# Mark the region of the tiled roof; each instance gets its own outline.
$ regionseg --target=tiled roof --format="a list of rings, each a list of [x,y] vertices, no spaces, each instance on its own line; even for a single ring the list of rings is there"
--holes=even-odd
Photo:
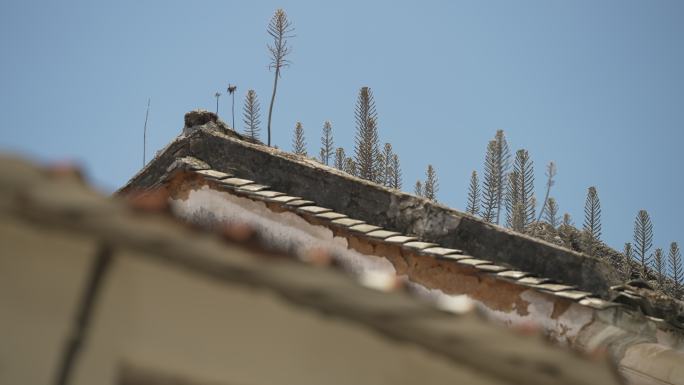
[[[575,301],[582,305],[597,309],[603,309],[610,307],[625,306],[622,304],[603,300],[597,294],[579,290],[575,286],[561,284],[552,279],[541,277],[537,277],[532,273],[517,270],[511,267],[472,257],[465,254],[460,250],[443,247],[435,243],[421,241],[414,237],[383,229],[378,226],[350,217],[345,213],[339,213],[327,208],[316,206],[315,202],[308,201],[306,206],[292,205],[290,200],[284,198],[292,198],[284,192],[270,190],[245,188],[251,186],[263,186],[256,182],[246,179],[240,179],[240,187],[236,186],[218,178],[216,188],[232,194],[258,201],[263,201],[277,205],[281,211],[290,211],[313,223],[341,227],[375,242],[397,245],[407,250],[475,269],[480,274],[484,274],[544,293]],[[206,170],[196,170],[193,166],[188,166],[183,169],[195,172],[211,181],[215,180],[212,175],[208,175]],[[236,179],[236,177],[226,175],[225,178]],[[272,199],[273,195],[281,199]]]

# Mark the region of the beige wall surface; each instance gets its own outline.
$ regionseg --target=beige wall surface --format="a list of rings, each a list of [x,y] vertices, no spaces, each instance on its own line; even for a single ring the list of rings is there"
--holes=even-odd
[[[98,302],[92,327],[82,351],[74,377],[74,384],[116,384],[121,368],[130,365],[195,380],[199,383],[226,384],[340,384],[358,383],[391,384],[441,383],[494,384],[498,382],[414,345],[395,342],[353,323],[325,316],[284,301],[272,292],[219,282],[162,262],[120,250],[115,255]],[[84,281],[96,248],[89,240],[0,221],[0,341],[0,384],[51,384]]]
[[[95,246],[89,241],[72,237],[66,237],[62,234],[22,226],[17,222],[10,223],[0,219],[0,384],[52,384],[53,371],[57,364],[64,340],[68,333],[80,290]]]

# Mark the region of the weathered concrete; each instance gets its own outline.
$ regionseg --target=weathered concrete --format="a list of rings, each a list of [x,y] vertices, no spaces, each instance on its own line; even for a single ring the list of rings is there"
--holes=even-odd
[[[268,147],[240,140],[237,136],[221,134],[209,127],[194,130],[191,134],[172,143],[139,174],[130,181],[119,193],[148,188],[159,182],[169,166],[177,157],[192,156],[207,162],[213,169],[252,179],[280,191],[310,199],[337,211],[382,227],[438,243],[443,246],[461,249],[476,257],[506,264],[608,297],[609,287],[619,281],[617,273],[611,266],[601,260],[574,252],[482,221],[469,215],[409,194],[385,188],[312,161]]]

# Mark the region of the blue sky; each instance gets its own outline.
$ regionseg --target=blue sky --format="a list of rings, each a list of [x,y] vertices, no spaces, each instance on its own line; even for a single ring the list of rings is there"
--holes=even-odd
[[[580,226],[587,186],[596,185],[602,202],[604,240],[618,249],[631,238],[636,211],[647,208],[654,223],[656,245],[666,248],[672,240],[684,241],[682,193],[684,94],[684,1],[609,1],[342,1],[334,2],[208,1],[4,1],[0,5],[0,114],[0,150],[18,153],[44,162],[70,160],[80,163],[97,186],[108,193],[127,181],[141,167],[143,123],[147,98],[152,97],[147,154],[155,153],[181,131],[184,112],[199,107],[214,110],[214,91],[224,91],[229,82],[238,85],[237,111],[248,88],[255,88],[265,112],[272,82],[268,66],[266,26],[275,8],[283,7],[296,27],[291,66],[283,72],[274,113],[274,143],[287,150],[296,120],[303,123],[311,153],[316,153],[323,120],[332,120],[336,144],[352,152],[354,104],[359,87],[371,86],[376,98],[381,139],[392,143],[402,162],[405,190],[410,191],[429,163],[435,165],[440,181],[439,200],[452,207],[464,208],[469,172],[481,169],[486,145],[497,129],[504,129],[512,149],[527,148],[535,162],[538,198],[543,197],[544,165],[553,159],[558,165],[557,183],[552,192],[563,212],[569,212]],[[229,121],[229,98],[221,98],[220,114]]]

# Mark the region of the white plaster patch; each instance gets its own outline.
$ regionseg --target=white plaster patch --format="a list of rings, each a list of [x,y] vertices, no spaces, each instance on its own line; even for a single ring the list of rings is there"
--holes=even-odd
[[[171,204],[175,214],[192,222],[212,225],[221,224],[245,224],[256,230],[266,245],[271,249],[305,258],[309,252],[316,250],[325,250],[347,270],[357,275],[363,272],[396,273],[393,265],[385,258],[362,254],[347,248],[347,239],[340,237],[334,237],[331,230],[323,226],[314,226],[295,214],[289,212],[275,213],[268,208],[265,203],[239,197],[204,186],[200,189],[190,191],[187,199],[172,200]]]
[[[480,309],[484,311],[491,319],[509,326],[520,327],[526,327],[532,324],[539,328],[548,336],[562,345],[568,345],[572,344],[584,326],[593,321],[593,311],[577,304],[573,303],[561,314],[557,315],[557,318],[552,318],[554,307],[554,300],[547,295],[533,290],[526,290],[519,296],[528,303],[526,315],[520,315],[517,309],[510,312],[504,312],[487,308],[486,305],[481,304]]]
[[[419,297],[432,303],[437,307],[446,311],[458,314],[469,312],[482,305],[467,295],[455,295],[445,294],[441,289],[431,289],[417,283],[410,281],[406,275],[400,276],[400,278],[405,286],[407,286],[412,293]]]

